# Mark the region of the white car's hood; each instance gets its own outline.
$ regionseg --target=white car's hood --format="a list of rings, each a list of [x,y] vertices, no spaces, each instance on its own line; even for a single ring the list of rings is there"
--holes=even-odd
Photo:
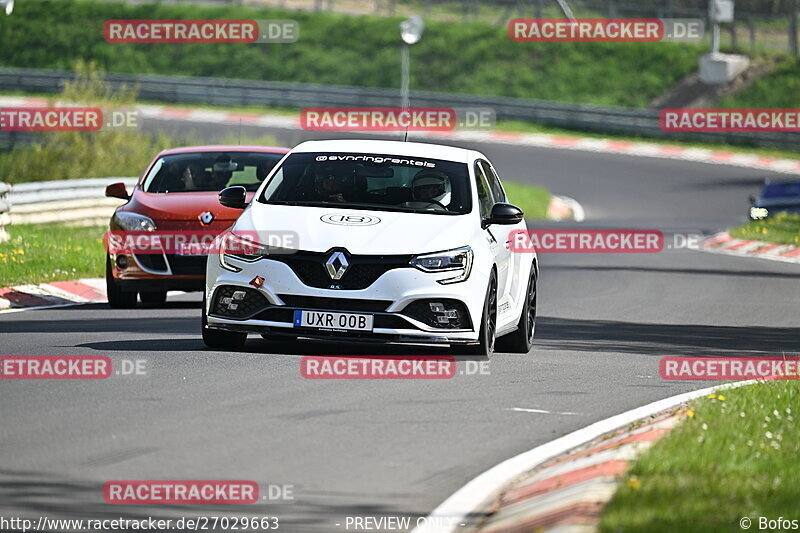
[[[235,232],[254,231],[264,234],[289,231],[297,234],[297,250],[324,252],[335,247],[343,247],[353,254],[381,255],[386,254],[417,254],[447,250],[467,245],[474,239],[474,232],[481,230],[477,218],[470,215],[446,215],[295,206],[273,205],[253,202],[250,208],[245,211],[235,225]]]

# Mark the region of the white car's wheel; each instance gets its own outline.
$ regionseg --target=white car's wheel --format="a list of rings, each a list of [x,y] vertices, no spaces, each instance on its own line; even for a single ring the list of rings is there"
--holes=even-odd
[[[487,289],[481,321],[478,344],[461,347],[460,354],[482,357],[490,359],[494,353],[495,347],[496,322],[497,316],[497,283],[496,274],[492,272]]]
[[[202,313],[202,337],[205,344],[208,348],[237,350],[243,347],[247,338],[247,333],[212,329],[207,326],[206,304],[204,299]]]
[[[532,347],[534,336],[536,315],[537,287],[537,281],[535,268],[532,268],[527,288],[523,309],[517,327],[515,331],[498,339],[498,351],[517,353],[529,353]]]

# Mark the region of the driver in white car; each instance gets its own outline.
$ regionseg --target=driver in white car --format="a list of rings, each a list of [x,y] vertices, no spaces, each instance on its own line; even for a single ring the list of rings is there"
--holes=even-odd
[[[451,186],[450,179],[445,173],[436,171],[422,170],[412,179],[412,192],[413,202],[409,202],[409,207],[416,208],[424,208],[428,207],[432,204],[446,208],[450,202],[451,192]]]

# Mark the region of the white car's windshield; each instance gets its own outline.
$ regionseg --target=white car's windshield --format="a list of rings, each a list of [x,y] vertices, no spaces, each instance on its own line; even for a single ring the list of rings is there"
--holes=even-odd
[[[445,214],[464,214],[470,212],[472,206],[467,165],[463,163],[408,156],[368,154],[298,153],[290,155],[275,173],[259,198],[262,203],[367,209]]]

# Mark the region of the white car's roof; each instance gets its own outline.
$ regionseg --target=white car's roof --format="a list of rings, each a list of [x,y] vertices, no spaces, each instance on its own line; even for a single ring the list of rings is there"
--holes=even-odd
[[[291,152],[315,152],[360,153],[428,158],[465,163],[469,163],[474,157],[483,157],[480,153],[470,150],[449,146],[427,143],[377,140],[344,139],[337,140],[306,141],[295,147]]]

